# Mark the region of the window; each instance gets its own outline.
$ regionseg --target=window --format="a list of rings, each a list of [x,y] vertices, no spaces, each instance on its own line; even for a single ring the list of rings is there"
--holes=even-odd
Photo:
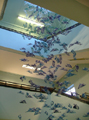
[[[66,94],[71,95],[72,92],[73,96],[76,96],[76,91],[73,83],[70,87],[68,87],[65,93]]]

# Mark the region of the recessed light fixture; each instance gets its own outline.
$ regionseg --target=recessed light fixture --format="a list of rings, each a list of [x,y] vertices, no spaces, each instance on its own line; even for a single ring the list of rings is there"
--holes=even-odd
[[[24,65],[22,67],[34,70],[37,69],[35,67]],[[38,69],[36,70],[41,70],[41,68],[37,68]]]
[[[33,21],[29,19],[23,18],[25,17],[18,16],[18,19],[22,20],[29,23],[34,24],[38,26],[44,27],[44,24],[36,22],[37,21]]]

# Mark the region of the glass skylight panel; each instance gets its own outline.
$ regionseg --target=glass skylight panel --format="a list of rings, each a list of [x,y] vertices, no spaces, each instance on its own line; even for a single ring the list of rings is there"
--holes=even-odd
[[[24,19],[28,19],[34,22],[35,21],[37,23],[44,25],[42,29],[42,27],[39,26],[41,25],[35,26],[35,25],[31,23],[27,23],[27,27],[24,27],[24,24],[23,26],[26,30],[27,32],[28,30],[28,34],[31,35],[38,37],[40,39],[44,39],[42,38],[48,37],[46,38],[53,36],[51,35],[55,35],[59,33],[59,31],[62,31],[66,29],[72,25],[76,24],[77,22],[74,21],[70,19],[60,15],[44,8],[39,6],[26,1],[24,3],[24,12],[25,14]],[[20,14],[19,16],[21,16]],[[30,24],[30,28],[29,26]],[[71,22],[72,21],[74,22]]]
[[[73,96],[76,96],[76,92],[75,87],[71,87],[73,88],[69,87],[70,89],[64,93],[69,95],[73,94]]]

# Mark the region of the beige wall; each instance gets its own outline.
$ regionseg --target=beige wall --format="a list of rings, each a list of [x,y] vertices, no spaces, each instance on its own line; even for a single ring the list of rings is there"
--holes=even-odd
[[[81,96],[81,94],[86,92],[89,93],[89,70],[88,72],[81,69],[85,68],[83,67],[89,68],[89,64],[78,64],[79,66],[79,71],[78,72],[74,71],[73,73],[76,75],[69,77],[68,77],[65,79],[64,80],[65,76],[59,80],[61,82],[66,81],[70,81],[71,84],[69,84],[69,86],[72,85],[73,83],[76,90],[76,92],[80,94]],[[78,88],[79,84],[82,84],[83,83],[87,85],[83,87],[79,89]],[[72,68],[75,69],[75,68],[76,67]],[[57,85],[57,84],[56,83],[56,85]]]

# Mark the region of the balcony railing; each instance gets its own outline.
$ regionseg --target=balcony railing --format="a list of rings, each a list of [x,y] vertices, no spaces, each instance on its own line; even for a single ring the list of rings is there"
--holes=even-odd
[[[42,90],[46,87],[42,86],[41,86],[37,88],[30,85],[22,84],[8,81],[2,80],[0,80],[0,86],[10,87],[13,88],[25,90],[36,92],[38,92],[47,93],[44,91]],[[75,96],[68,95],[64,93],[61,93],[61,95],[68,97],[72,99],[77,100],[84,103],[89,104],[89,99],[81,98],[81,94],[80,96],[79,94],[80,98],[78,98]],[[59,92],[55,89],[57,88],[51,88],[47,87],[47,88],[50,92],[50,93],[54,92],[56,93]]]

